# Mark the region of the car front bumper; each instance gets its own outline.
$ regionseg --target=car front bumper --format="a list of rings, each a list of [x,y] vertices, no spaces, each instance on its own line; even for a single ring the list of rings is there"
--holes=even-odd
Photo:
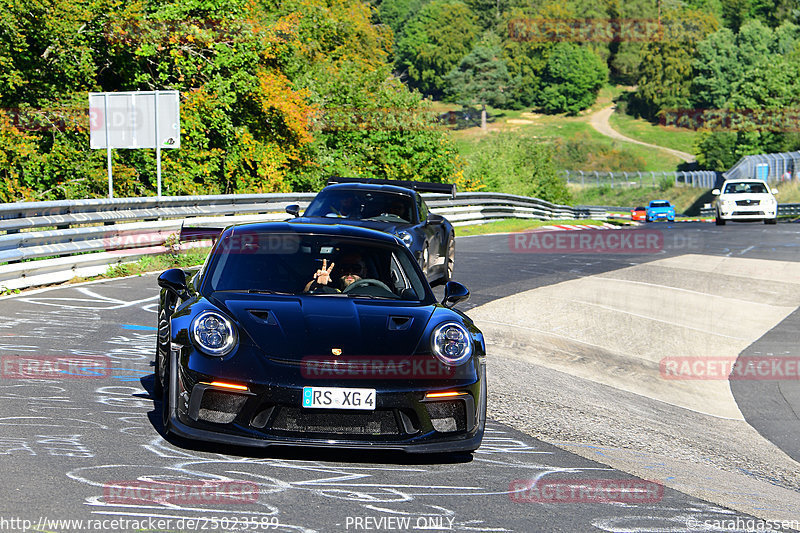
[[[723,209],[719,211],[719,218],[724,220],[737,221],[775,219],[777,215],[777,207],[755,206],[751,207],[747,206],[736,206],[727,210]]]
[[[471,379],[461,379],[444,382],[374,381],[350,380],[332,383],[313,383],[283,374],[285,379],[247,383],[247,391],[236,391],[211,384],[226,380],[226,376],[202,374],[174,361],[177,377],[172,382],[174,410],[170,419],[172,432],[185,438],[225,444],[257,447],[296,446],[398,450],[415,453],[473,451],[479,447],[484,432],[486,403],[485,363],[482,357],[475,360]],[[303,387],[311,385],[376,388],[375,410],[315,409],[302,408]],[[459,397],[446,399],[426,399],[427,392],[458,391]]]

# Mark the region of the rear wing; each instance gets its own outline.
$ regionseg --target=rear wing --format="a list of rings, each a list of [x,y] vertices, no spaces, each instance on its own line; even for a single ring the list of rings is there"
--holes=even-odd
[[[429,192],[449,194],[455,199],[456,193],[456,184],[426,182],[403,180],[398,180],[367,178],[339,177],[330,177],[327,183],[328,185],[340,183],[359,183],[381,185],[390,185],[402,187],[422,192]]]
[[[182,226],[179,237],[180,241],[182,242],[210,240],[216,241],[219,237],[223,230],[223,228],[204,227],[186,227]]]

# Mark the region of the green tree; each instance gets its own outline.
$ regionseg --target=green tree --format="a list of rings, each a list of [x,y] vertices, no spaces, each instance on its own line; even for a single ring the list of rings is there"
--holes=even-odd
[[[509,75],[499,45],[486,42],[478,45],[446,76],[445,80],[447,84],[446,94],[450,100],[467,105],[478,105],[482,106],[481,119],[481,128],[486,130],[486,104],[496,107],[504,107],[508,101]]]
[[[706,39],[698,44],[697,51],[697,56],[693,63],[694,75],[691,91],[692,105],[699,108],[719,109],[723,107],[730,94],[731,86],[737,82],[743,74],[743,65],[739,63],[738,52],[735,41],[735,34],[726,27],[712,34]]]
[[[692,76],[692,61],[697,43],[717,29],[718,24],[714,16],[698,10],[683,10],[671,9],[664,12],[662,18],[663,32],[659,40],[648,43],[644,50],[637,90],[632,101],[634,111],[650,119],[655,119],[662,110],[686,108],[690,103]]]
[[[698,163],[701,168],[718,171],[724,171],[730,169],[736,162],[739,158],[736,153],[736,146],[737,136],[735,132],[701,132],[698,136],[695,142]]]
[[[380,21],[390,27],[396,35],[400,34],[405,23],[415,14],[421,10],[424,5],[430,2],[430,0],[383,0],[377,4]]]
[[[309,161],[314,161],[294,177],[297,189],[310,190],[317,189],[329,175],[340,175],[378,178],[419,180],[439,182],[461,179],[459,161],[456,150],[419,93],[409,91],[403,84],[389,75],[389,67],[373,70],[355,62],[345,64],[320,66],[310,88],[313,100],[318,100],[320,112],[315,129],[315,139],[308,152]]]
[[[543,110],[550,113],[566,112],[570,114],[575,114],[593,104],[600,89],[606,81],[608,76],[608,68],[597,56],[587,49],[571,43],[557,43],[550,54],[542,80],[544,85],[538,96],[538,103]]]
[[[757,20],[750,20],[741,26],[736,34],[727,29],[720,30],[698,45],[698,55],[695,61],[694,106],[715,109],[713,121],[704,117],[702,124],[708,131],[698,139],[698,160],[701,165],[718,170],[744,155],[782,151],[795,145],[790,132],[796,129],[795,121],[785,110],[796,109],[800,102],[800,51],[797,45],[798,27],[786,22],[774,31]]]
[[[397,69],[406,77],[409,86],[419,90],[424,94],[436,97],[441,97],[446,86],[444,78],[472,48],[474,42],[480,33],[476,15],[463,2],[452,0],[435,0],[425,6],[409,21],[397,39],[396,60]]]

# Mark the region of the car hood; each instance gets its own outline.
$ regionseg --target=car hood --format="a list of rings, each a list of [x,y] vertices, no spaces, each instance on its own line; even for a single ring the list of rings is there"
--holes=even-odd
[[[400,302],[357,299],[344,296],[306,296],[300,297],[244,294],[240,293],[214,293],[211,299],[213,303],[230,314],[240,326],[240,342],[250,341],[271,358],[297,360],[309,356],[330,356],[335,348],[344,355],[359,356],[405,356],[414,354],[434,310],[434,305],[404,304]]]
[[[331,224],[342,224],[372,229],[388,233],[396,233],[400,231],[405,230],[413,225],[409,223],[401,223],[381,221],[364,220],[332,217],[298,217],[300,218],[291,219],[290,222],[298,222],[330,225]]]

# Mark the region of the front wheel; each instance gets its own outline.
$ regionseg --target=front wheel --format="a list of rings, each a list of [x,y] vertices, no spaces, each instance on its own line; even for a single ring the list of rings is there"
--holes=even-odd
[[[771,218],[773,219],[765,219],[764,222],[766,224],[775,224],[777,223],[777,219],[775,218]]]
[[[172,425],[171,420],[175,407],[172,401],[173,392],[171,370],[169,360],[163,365],[165,366],[164,375],[164,381],[161,393],[161,408],[163,432],[165,437],[168,436],[172,433],[171,428]]]
[[[444,283],[451,281],[453,277],[455,257],[455,239],[453,235],[451,235],[448,240],[446,248],[445,268],[445,272],[443,280]]]
[[[160,355],[160,342],[157,341],[155,360],[154,380],[153,389],[153,396],[156,400],[163,396],[163,375],[164,373],[163,368],[164,364]]]
[[[721,218],[719,214],[717,214],[715,220],[716,225],[719,226],[724,226],[726,222],[725,220]]]

